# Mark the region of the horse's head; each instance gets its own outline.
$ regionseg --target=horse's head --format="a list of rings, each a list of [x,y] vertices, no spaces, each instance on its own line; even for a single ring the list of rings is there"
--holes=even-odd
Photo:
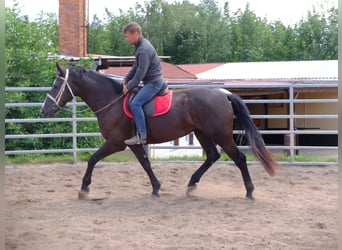
[[[104,110],[104,107],[108,107],[114,103],[108,105],[115,98],[119,100],[123,96],[122,89],[122,82],[117,78],[112,78],[98,72],[81,67],[72,67],[68,69],[64,69],[57,64],[57,76],[53,84],[52,88],[47,95],[43,105],[41,111],[45,117],[53,117],[58,110],[65,110],[64,105],[76,96],[81,97],[88,106],[96,113],[100,110]]]
[[[65,104],[71,100],[75,97],[75,87],[70,84],[70,69],[64,69],[57,64],[56,63],[57,69],[57,75],[52,87],[47,96],[44,102],[41,110],[42,114],[46,117],[54,117],[55,113],[60,109],[65,106]]]

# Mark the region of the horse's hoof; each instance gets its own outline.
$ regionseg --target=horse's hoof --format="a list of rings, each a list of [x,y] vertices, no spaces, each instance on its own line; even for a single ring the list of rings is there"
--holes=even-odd
[[[159,192],[160,186],[156,188],[153,188],[152,195],[154,197],[160,197],[159,194]]]
[[[253,192],[254,188],[252,185],[252,188],[247,188],[246,197],[247,200],[254,201]]]
[[[186,191],[186,195],[190,195],[192,191],[193,192],[197,187],[196,185],[191,185],[193,186],[188,186]]]
[[[159,182],[157,184],[153,184],[152,187],[152,196],[155,197],[161,197],[159,196],[159,192],[161,185]]]
[[[155,198],[159,198],[161,196],[157,193],[152,192],[152,197]]]
[[[254,195],[246,195],[246,199],[250,201],[255,201],[254,197],[252,196]]]
[[[90,193],[82,190],[81,189],[78,193],[78,199],[81,200],[87,200],[88,198],[88,194]]]

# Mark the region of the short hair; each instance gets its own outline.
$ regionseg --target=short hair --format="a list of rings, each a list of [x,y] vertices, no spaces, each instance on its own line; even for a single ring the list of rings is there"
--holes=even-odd
[[[141,34],[141,27],[138,23],[134,22],[131,22],[129,23],[123,27],[123,31],[124,33],[128,32],[130,33],[139,32],[137,33]]]

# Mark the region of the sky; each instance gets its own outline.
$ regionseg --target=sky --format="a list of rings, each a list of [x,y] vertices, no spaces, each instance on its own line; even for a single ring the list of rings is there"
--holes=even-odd
[[[265,18],[270,21],[280,20],[284,25],[293,25],[302,19],[302,18],[307,16],[308,11],[311,11],[314,5],[318,9],[320,9],[320,5],[327,7],[333,6],[337,8],[338,4],[338,0],[258,0],[217,0],[220,7],[223,8],[224,2],[229,2],[231,13],[239,9],[244,10],[248,1],[251,10],[255,12],[258,17]],[[145,1],[131,0],[89,0],[89,11],[90,21],[95,13],[96,15],[101,18],[105,17],[105,8],[107,7],[109,11],[118,14],[120,9],[126,11],[130,8],[134,8],[136,2],[142,3]],[[58,0],[18,0],[19,5],[22,14],[27,15],[32,19],[34,19],[40,11],[58,13]],[[5,7],[12,7],[14,0],[5,0]],[[195,4],[199,4],[200,0],[188,0]],[[170,3],[178,1],[179,3],[183,0],[165,0]]]

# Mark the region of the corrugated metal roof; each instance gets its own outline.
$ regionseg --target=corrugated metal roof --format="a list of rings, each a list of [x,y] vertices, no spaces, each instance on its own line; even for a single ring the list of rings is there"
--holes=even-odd
[[[252,62],[228,63],[202,73],[197,74],[198,79],[209,80],[273,80],[277,79],[279,80],[302,79],[338,79],[338,60],[323,60],[321,61],[290,61],[268,62]]]

